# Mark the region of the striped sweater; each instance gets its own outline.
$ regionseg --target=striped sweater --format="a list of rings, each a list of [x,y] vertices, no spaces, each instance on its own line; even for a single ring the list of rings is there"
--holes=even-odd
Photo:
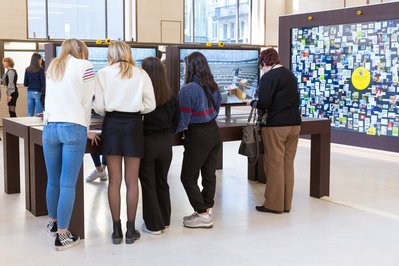
[[[44,122],[66,122],[78,124],[86,127],[89,129],[92,105],[92,99],[94,94],[95,76],[92,63],[86,60],[76,58],[70,55],[67,59],[67,64],[64,76],[61,80],[46,79],[46,94],[45,103]]]
[[[178,126],[176,132],[180,132],[187,129],[189,124],[204,123],[208,122],[215,119],[218,115],[220,107],[221,101],[221,95],[219,91],[212,91],[208,89],[209,94],[213,97],[216,106],[214,107],[209,102],[206,94],[204,90],[198,83],[194,82],[190,82],[182,87],[178,95],[178,101],[180,108],[180,114]]]

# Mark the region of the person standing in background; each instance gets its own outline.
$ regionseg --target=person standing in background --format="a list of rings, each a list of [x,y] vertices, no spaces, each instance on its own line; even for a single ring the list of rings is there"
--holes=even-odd
[[[7,103],[9,107],[9,111],[10,117],[16,117],[16,105],[17,99],[19,95],[18,93],[17,82],[18,76],[17,72],[14,68],[14,63],[13,59],[9,57],[5,57],[2,61],[3,66],[5,70],[5,72],[1,80],[1,83],[7,87],[6,91],[7,99]]]
[[[27,87],[28,95],[27,93],[28,112],[28,116],[32,116],[35,114],[37,115],[43,112],[43,108],[40,100],[41,98],[42,91],[45,86],[45,77],[44,70],[41,65],[42,65],[42,58],[40,54],[34,53],[31,58],[30,64],[25,71],[24,86]]]
[[[69,230],[69,225],[73,209],[75,198],[76,184],[81,166],[88,138],[92,141],[92,145],[97,144],[98,136],[89,130],[95,76],[92,64],[88,60],[88,49],[84,42],[76,39],[67,39],[62,43],[60,56],[52,60],[47,72],[45,110],[43,117],[44,124],[43,131],[43,149],[48,177],[47,183],[46,198],[47,207],[50,220],[47,226],[48,232],[55,237],[55,250],[62,250],[77,245],[80,240],[79,236],[73,235]]]
[[[150,113],[144,115],[143,125],[144,129],[144,156],[141,161],[139,175],[142,191],[143,215],[144,220],[143,229],[146,232],[157,235],[161,234],[164,229],[170,225],[171,207],[169,189],[167,177],[172,158],[173,134],[178,123],[179,115],[176,99],[173,92],[169,86],[166,79],[166,70],[164,65],[157,57],[147,57],[142,62],[142,67],[148,74],[153,84],[156,102],[156,109]]]
[[[181,181],[185,189],[191,205],[195,212],[191,215],[187,216],[183,218],[183,226],[190,228],[209,228],[213,227],[213,220],[210,211],[214,204],[214,198],[216,186],[216,169],[217,155],[222,143],[217,124],[215,120],[219,112],[221,101],[221,95],[219,91],[218,86],[214,79],[205,56],[199,52],[193,52],[184,59],[185,65],[185,81],[178,95],[178,101],[180,108],[180,114],[179,123],[176,132],[184,131],[184,154],[181,175]],[[201,191],[198,185],[199,173],[201,171],[203,189]]]
[[[296,78],[291,71],[280,64],[280,60],[277,51],[271,47],[261,52],[258,63],[264,73],[261,78],[258,91],[259,100],[250,102],[253,107],[256,101],[256,108],[262,113],[267,112],[266,124],[261,125],[261,131],[265,154],[264,165],[265,174],[267,181],[265,192],[265,199],[262,205],[256,207],[256,211],[278,214],[284,212],[288,213],[291,209],[294,183],[294,162],[300,130],[301,118],[299,107],[300,100]]]
[[[140,233],[135,228],[135,223],[138,200],[138,178],[140,161],[144,154],[144,144],[142,115],[153,111],[156,106],[154,92],[151,80],[145,71],[135,66],[130,46],[122,41],[115,41],[108,46],[108,66],[98,71],[95,88],[94,111],[100,115],[105,115],[102,130],[102,154],[106,156],[109,176],[108,197],[113,224],[113,232],[111,236],[113,244],[120,244],[123,238],[120,215],[121,201],[122,165],[124,160],[127,210],[126,236],[125,240],[126,244],[131,244],[140,238]]]

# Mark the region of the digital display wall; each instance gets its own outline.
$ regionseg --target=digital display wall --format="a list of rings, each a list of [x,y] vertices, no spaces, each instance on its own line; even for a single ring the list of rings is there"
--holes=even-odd
[[[356,23],[295,28],[291,28],[291,56],[290,61],[291,69],[297,78],[301,99],[301,112],[303,116],[319,118],[323,117],[331,119],[332,128],[375,136],[384,136],[399,137],[399,75],[398,71],[399,63],[398,51],[399,47],[399,19],[388,20]]]
[[[102,68],[106,67],[108,65],[107,56],[108,47],[103,46],[105,47],[98,46],[100,47],[88,47],[89,55],[89,56],[88,60],[91,61],[94,67],[95,71],[97,71]],[[133,59],[135,60],[136,64],[136,66],[140,67],[143,59],[150,56],[156,56],[156,52],[157,50],[156,48],[134,47],[132,49],[131,47]],[[58,56],[59,55],[61,50],[61,46],[56,46],[56,56]]]
[[[207,49],[185,48],[180,48],[179,57],[179,84],[181,87],[184,83],[184,58],[195,51],[201,52],[206,57],[212,73],[216,82],[218,85],[222,95],[222,104],[227,104],[242,103],[243,100],[249,99],[253,99],[257,90],[259,81],[259,72],[258,63],[259,49]]]

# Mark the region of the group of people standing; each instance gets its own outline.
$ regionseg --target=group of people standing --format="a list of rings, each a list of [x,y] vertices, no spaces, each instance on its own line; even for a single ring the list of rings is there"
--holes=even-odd
[[[50,221],[47,225],[48,232],[55,237],[55,249],[61,250],[77,245],[81,239],[68,230],[74,204],[76,184],[88,138],[94,146],[99,144],[100,136],[89,130],[92,108],[98,114],[104,116],[101,137],[101,152],[106,158],[109,175],[108,198],[113,224],[112,240],[113,244],[120,244],[125,236],[126,244],[131,244],[140,238],[140,232],[136,228],[135,221],[139,195],[138,179],[141,183],[143,208],[143,231],[156,235],[161,234],[170,226],[171,206],[167,177],[172,158],[173,134],[182,132],[184,153],[180,178],[194,212],[190,215],[183,217],[183,226],[190,228],[213,228],[213,221],[211,211],[214,205],[216,182],[216,158],[222,142],[216,121],[221,103],[221,96],[206,59],[200,52],[194,52],[184,58],[184,84],[176,96],[167,83],[165,66],[156,56],[143,59],[141,68],[136,67],[129,45],[122,41],[112,42],[108,48],[108,66],[95,73],[92,63],[88,61],[88,50],[85,43],[76,39],[68,39],[63,42],[60,55],[51,62],[44,81],[40,55],[34,54],[26,75],[28,90],[32,87],[31,103],[37,103],[36,91],[46,83],[46,92],[43,137],[43,148],[48,178],[46,198]],[[258,100],[250,103],[262,112],[267,111],[266,125],[262,124],[261,132],[265,151],[264,167],[267,180],[264,204],[255,207],[257,211],[276,214],[287,213],[291,210],[294,180],[294,161],[300,129],[299,96],[295,75],[281,65],[277,51],[270,47],[260,53],[258,64],[263,73],[258,90]],[[18,96],[16,85],[17,75],[10,58],[3,58],[3,65],[7,70],[2,80],[7,86],[7,95],[10,108],[10,116],[15,116],[15,103]],[[121,185],[123,178],[126,185],[126,200],[127,206],[126,233],[123,234],[121,218]],[[200,172],[202,177],[202,190],[198,184]],[[102,166],[99,159],[96,166]]]
[[[101,136],[101,153],[106,157],[109,177],[108,198],[113,224],[112,242],[119,245],[124,238],[128,245],[140,238],[140,232],[136,230],[135,221],[138,202],[138,181],[140,177],[143,199],[144,231],[154,234],[160,234],[170,226],[171,207],[167,176],[172,158],[172,146],[174,133],[185,131],[184,145],[185,149],[181,177],[182,182],[195,212],[183,218],[184,226],[192,228],[202,227],[209,228],[213,226],[210,210],[214,205],[216,155],[221,141],[215,120],[219,111],[221,97],[205,57],[197,51],[186,58],[186,82],[177,97],[167,83],[164,64],[157,57],[149,57],[143,60],[141,68],[136,67],[129,45],[121,41],[112,42],[108,48],[108,66],[95,73],[92,65],[88,60],[88,49],[84,42],[76,39],[68,39],[63,42],[60,55],[52,61],[47,71],[43,139],[43,147],[48,177],[46,196],[50,220],[47,226],[48,232],[55,237],[55,249],[61,250],[78,244],[80,239],[68,230],[74,202],[77,177],[84,155],[87,138],[95,145],[99,143],[100,137],[89,130],[91,109],[104,117]],[[123,176],[126,186],[127,219],[125,236],[122,231],[121,212],[121,185]],[[202,175],[202,191],[197,183],[200,170]]]
[[[41,55],[37,53],[32,53],[30,65],[25,69],[24,82],[24,86],[27,87],[27,94],[28,116],[32,116],[40,114],[43,112],[43,97],[45,90],[45,82],[44,61]],[[1,83],[6,86],[7,104],[9,108],[9,113],[10,117],[16,117],[16,105],[19,94],[17,84],[18,76],[17,72],[14,68],[14,63],[13,59],[9,57],[4,57],[2,62],[5,72],[2,77]]]

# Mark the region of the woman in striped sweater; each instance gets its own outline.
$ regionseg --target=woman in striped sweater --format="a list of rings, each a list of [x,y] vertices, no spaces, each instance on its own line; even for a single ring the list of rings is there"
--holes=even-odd
[[[214,204],[214,200],[216,181],[216,163],[218,150],[221,146],[221,139],[215,119],[218,115],[221,102],[221,96],[206,59],[204,55],[199,52],[194,52],[185,58],[185,84],[181,89],[178,96],[178,100],[180,108],[180,117],[177,132],[184,131],[184,155],[181,176],[181,180],[188,196],[191,205],[195,212],[191,215],[184,217],[183,222],[184,226],[190,228],[209,228],[213,227],[213,222],[210,211]],[[203,189],[201,191],[198,185],[199,171],[201,171]]]
[[[73,209],[77,179],[82,163],[88,137],[96,145],[98,137],[93,132],[89,132],[89,127],[91,115],[92,98],[94,93],[94,75],[93,66],[88,60],[88,49],[84,42],[76,39],[68,39],[63,42],[60,56],[52,60],[47,72],[45,106],[43,136],[43,149],[48,177],[46,196],[47,207],[50,221],[47,227],[50,234],[56,237],[55,242],[55,250],[62,250],[77,245],[80,240],[79,236],[73,235],[68,229]]]

